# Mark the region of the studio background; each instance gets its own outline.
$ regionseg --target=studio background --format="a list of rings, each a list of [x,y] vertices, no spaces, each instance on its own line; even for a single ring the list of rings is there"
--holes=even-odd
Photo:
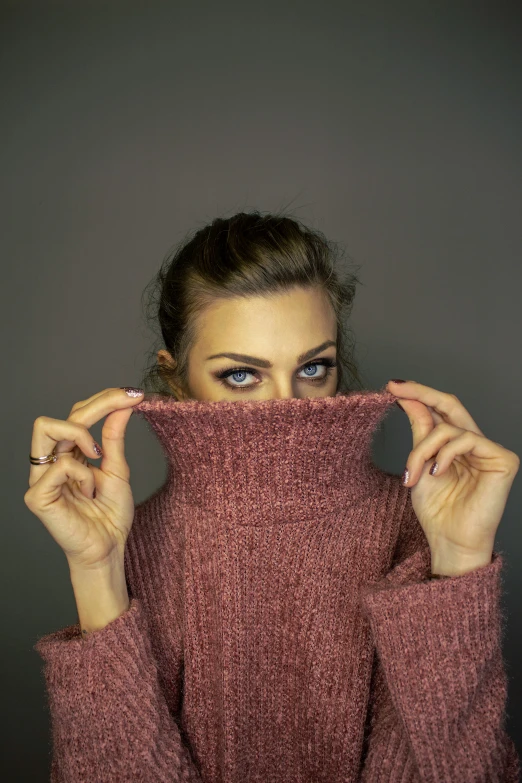
[[[411,379],[457,395],[487,436],[522,456],[521,177],[521,15],[515,3],[262,2],[24,2],[0,5],[0,74],[2,91],[1,166],[2,433],[2,566],[3,780],[41,782],[49,780],[50,736],[41,660],[32,648],[38,637],[78,621],[65,555],[22,500],[28,486],[30,441],[34,419],[41,415],[65,419],[74,403],[110,386],[137,385],[154,338],[143,319],[141,294],[168,251],[188,233],[217,217],[255,208],[268,212],[288,205],[288,211],[343,246],[361,278],[351,323],[357,338],[357,361],[369,387],[378,388],[392,377]],[[505,557],[503,602],[509,619],[503,645],[509,679],[507,728],[522,756],[522,624],[519,598],[522,591],[521,474],[516,477],[495,544]],[[166,470],[160,447],[143,422],[132,417],[127,428],[126,452],[136,504],[163,482]],[[412,443],[407,417],[396,409],[375,441],[375,462],[400,475]],[[91,432],[101,444],[101,421]]]

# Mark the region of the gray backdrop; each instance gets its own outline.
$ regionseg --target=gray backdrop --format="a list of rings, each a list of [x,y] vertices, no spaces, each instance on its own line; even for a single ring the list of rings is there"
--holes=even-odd
[[[32,648],[38,636],[78,621],[65,556],[22,500],[28,485],[28,458],[33,421],[39,414],[65,419],[73,403],[107,387],[137,384],[153,338],[142,318],[140,295],[169,249],[189,231],[222,214],[253,208],[268,211],[289,203],[291,212],[345,247],[362,279],[353,316],[360,367],[370,387],[377,388],[393,377],[413,379],[459,396],[486,435],[522,456],[521,389],[521,24],[515,3],[271,2],[256,3],[40,2],[1,3],[2,155],[2,251],[3,463],[2,672],[4,679],[3,780],[48,781],[50,736],[40,658]],[[522,624],[518,608],[522,585],[521,475],[515,479],[495,546],[505,553],[505,603],[510,619],[504,647],[509,675],[508,728],[522,753],[522,678],[516,667],[522,656]],[[130,419],[126,446],[136,503],[163,482],[166,470],[160,448],[141,420]],[[401,474],[412,441],[407,417],[397,409],[375,444],[375,458],[384,467]],[[101,438],[101,422],[92,433]]]

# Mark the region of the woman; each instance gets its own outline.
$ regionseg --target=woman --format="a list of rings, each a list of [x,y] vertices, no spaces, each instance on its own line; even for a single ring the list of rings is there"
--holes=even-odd
[[[24,500],[66,552],[80,623],[40,638],[35,647],[44,660],[53,731],[52,783],[87,781],[304,781],[518,781],[520,767],[516,750],[504,727],[507,680],[502,658],[500,608],[502,555],[492,548],[519,457],[483,435],[457,398],[414,382],[393,381],[378,392],[350,388],[360,383],[343,326],[353,301],[356,277],[340,278],[334,245],[289,217],[253,213],[216,220],[180,247],[159,272],[157,314],[164,346],[143,380],[153,391],[110,388],[74,405],[65,422],[40,416],[33,429],[30,486]],[[169,466],[166,484],[134,508],[124,447],[125,428],[133,411],[144,418],[160,440]],[[371,463],[371,438],[398,396],[410,420],[414,443],[403,481]],[[101,451],[88,429],[105,416]],[[99,468],[86,460],[102,456]]]

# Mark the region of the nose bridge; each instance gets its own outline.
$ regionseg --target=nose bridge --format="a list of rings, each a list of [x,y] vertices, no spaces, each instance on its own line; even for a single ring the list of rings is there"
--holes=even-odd
[[[281,376],[274,379],[274,386],[272,398],[277,399],[288,399],[296,397],[296,388],[294,387],[295,379],[283,374]]]

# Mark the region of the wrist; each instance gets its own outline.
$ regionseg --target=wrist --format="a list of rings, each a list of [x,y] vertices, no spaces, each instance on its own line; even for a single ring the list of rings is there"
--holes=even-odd
[[[459,576],[490,564],[492,560],[492,551],[471,553],[457,552],[448,548],[431,552],[431,574],[450,577],[453,576]]]
[[[126,611],[130,605],[123,562],[102,567],[85,569],[70,568],[70,576],[77,607],[80,628],[83,637],[92,632],[103,628]]]

